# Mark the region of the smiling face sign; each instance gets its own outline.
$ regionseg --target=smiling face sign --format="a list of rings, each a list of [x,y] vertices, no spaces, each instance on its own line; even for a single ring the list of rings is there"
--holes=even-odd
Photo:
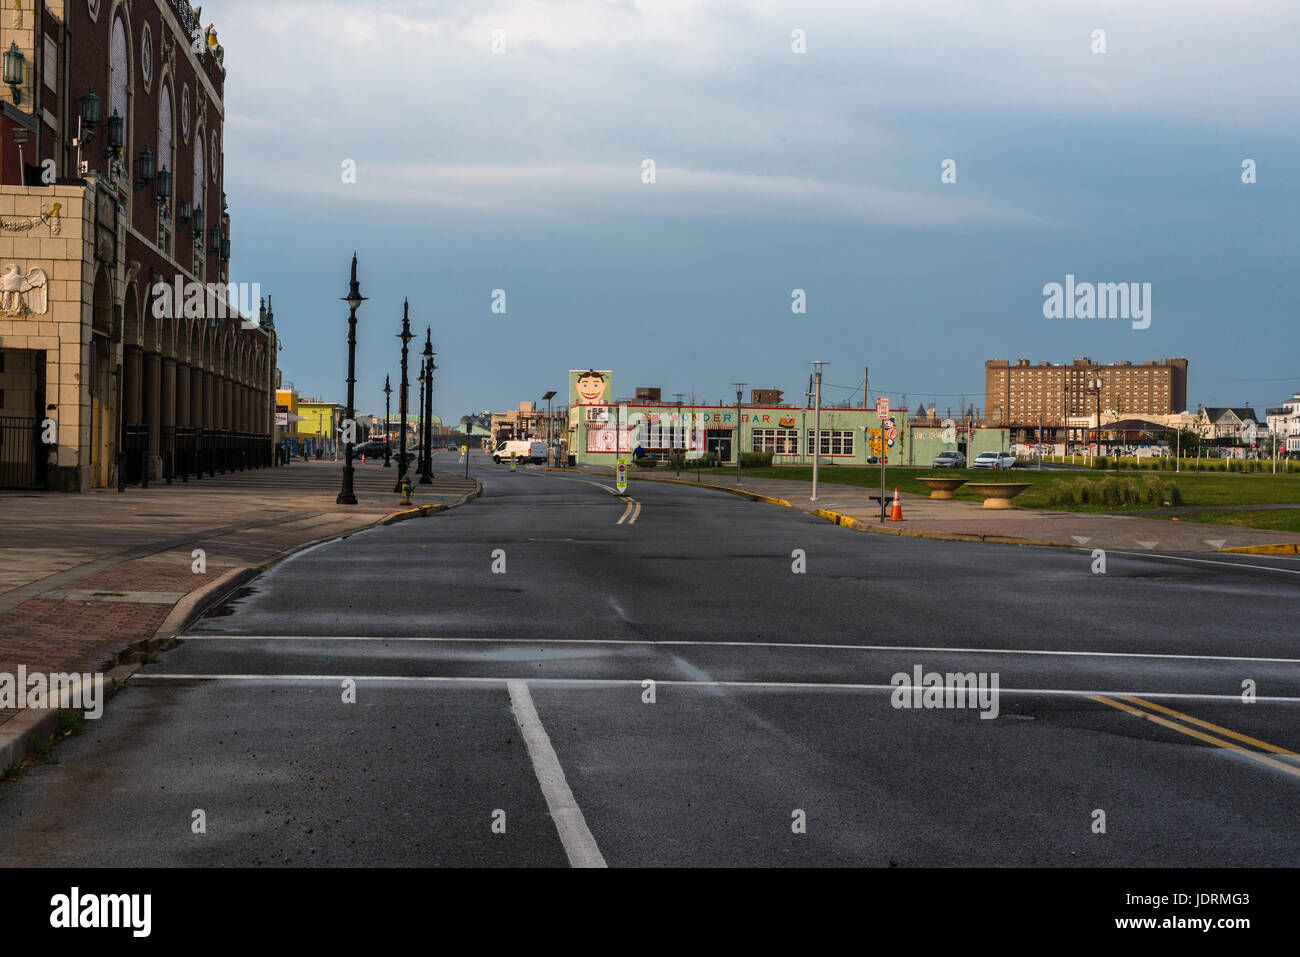
[[[606,403],[610,402],[612,374],[609,370],[570,370],[570,405],[582,404],[586,405]]]

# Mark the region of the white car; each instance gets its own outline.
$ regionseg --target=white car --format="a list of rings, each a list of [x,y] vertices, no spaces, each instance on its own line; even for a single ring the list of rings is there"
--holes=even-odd
[[[997,468],[1008,469],[1014,467],[1016,463],[1016,456],[1007,452],[986,451],[979,454],[971,464],[970,468],[985,468],[992,469]]]
[[[509,462],[513,451],[517,462],[532,462],[536,464],[545,464],[547,457],[547,446],[545,441],[535,440],[511,440],[500,443],[493,451],[492,456],[494,463]]]

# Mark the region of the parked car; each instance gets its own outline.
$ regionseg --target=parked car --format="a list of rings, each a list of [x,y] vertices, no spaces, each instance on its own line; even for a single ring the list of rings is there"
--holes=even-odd
[[[971,464],[971,468],[999,468],[1008,469],[1014,467],[1016,463],[1016,457],[1009,452],[1001,452],[987,451],[979,454]]]
[[[966,466],[966,460],[964,454],[958,451],[945,451],[940,453],[935,458],[932,464],[932,468],[959,468]]]
[[[492,454],[494,463],[509,462],[511,453],[515,452],[516,460],[526,462],[530,461],[536,464],[545,464],[547,455],[547,447],[545,441],[535,440],[508,440],[497,445]]]
[[[353,455],[355,459],[364,456],[367,458],[382,458],[384,454],[385,446],[384,441],[373,440],[358,444],[353,447]]]

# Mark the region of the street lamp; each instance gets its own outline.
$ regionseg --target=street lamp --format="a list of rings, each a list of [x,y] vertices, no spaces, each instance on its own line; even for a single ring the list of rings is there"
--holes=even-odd
[[[106,125],[107,129],[106,138],[107,149],[102,152],[102,158],[117,158],[125,145],[124,130],[124,119],[115,108]]]
[[[1089,382],[1089,391],[1095,396],[1096,412],[1096,449],[1094,456],[1101,451],[1101,437],[1100,424],[1101,418],[1100,401],[1103,385],[1103,379],[1100,377],[1094,377]]]
[[[386,374],[385,385],[383,390],[385,394],[385,408],[384,431],[385,444],[384,459],[384,468],[391,467],[391,444],[389,427],[389,423],[391,404],[391,393],[390,378]]]
[[[732,383],[736,388],[736,405],[737,413],[735,429],[735,448],[737,485],[741,484],[741,460],[742,448],[741,443],[742,439],[741,424],[741,406],[743,389],[747,383],[741,382]]]
[[[137,178],[134,184],[135,192],[148,185],[155,179],[155,156],[147,145],[138,156],[137,165]]]
[[[547,439],[548,455],[552,455],[554,451],[554,443],[553,439],[554,429],[554,421],[551,406],[551,401],[557,393],[555,390],[549,390],[541,397],[543,401],[547,402]],[[553,458],[554,463],[558,465],[558,458]]]
[[[11,41],[11,46],[3,55],[3,82],[10,86],[13,103],[20,106],[22,101],[21,89],[24,79],[24,73],[25,57],[16,45],[16,41]]]
[[[341,297],[349,306],[347,402],[347,422],[354,422],[354,400],[357,309],[367,298],[360,294],[357,276],[357,259],[355,251],[351,265],[350,287],[347,296]],[[345,444],[345,464],[342,488],[336,500],[336,504],[345,505],[356,505],[357,501],[353,487],[354,474],[353,457],[353,442],[349,441]]]
[[[426,361],[422,358],[418,376],[419,390],[417,405],[417,421],[416,446],[417,452],[416,473],[422,480],[424,469],[424,418],[426,371]]]
[[[406,476],[407,463],[406,440],[406,426],[409,406],[408,351],[409,343],[413,337],[410,330],[409,317],[409,301],[404,299],[402,331],[396,336],[402,341],[401,360],[401,380],[399,386],[399,412],[400,426],[398,476],[393,492],[401,492],[402,479]]]
[[[431,342],[431,327],[426,327],[426,342],[423,352],[426,381],[424,391],[424,432],[421,440],[424,447],[423,470],[419,484],[432,484],[431,444],[432,440],[432,397],[433,373],[436,367],[434,360],[435,355]]]

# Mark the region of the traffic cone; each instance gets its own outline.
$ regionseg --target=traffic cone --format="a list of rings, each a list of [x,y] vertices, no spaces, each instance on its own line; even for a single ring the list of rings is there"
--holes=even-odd
[[[889,521],[904,521],[901,506],[901,500],[898,488],[896,486]]]

